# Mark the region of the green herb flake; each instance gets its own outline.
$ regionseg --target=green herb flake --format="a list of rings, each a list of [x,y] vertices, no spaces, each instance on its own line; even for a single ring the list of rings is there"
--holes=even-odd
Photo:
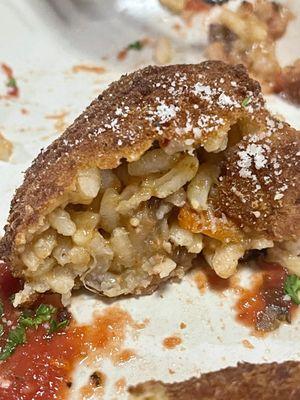
[[[294,303],[299,305],[300,303],[300,278],[296,275],[288,275],[284,284],[284,290],[287,295],[289,295]]]
[[[10,77],[6,84],[7,87],[15,88],[17,87],[17,83],[15,78],[11,77],[11,79]]]
[[[0,317],[3,317],[4,313],[4,306],[2,301],[0,299]]]
[[[48,334],[52,334],[58,331],[63,329],[69,325],[69,320],[67,320],[67,319],[60,322],[55,321],[57,320],[52,319],[50,322],[50,327],[48,331]]]
[[[56,311],[56,309],[54,306],[50,305],[41,304],[38,308],[36,312],[36,317],[44,320],[42,321],[44,322],[48,321],[51,319],[52,313],[53,315]]]
[[[41,304],[37,309],[35,315],[33,316],[23,313],[20,318],[19,321],[20,325],[27,328],[36,328],[40,325],[51,320],[52,315],[56,312],[56,308],[50,305]]]
[[[18,346],[26,343],[26,333],[27,329],[32,328],[37,329],[38,326],[44,323],[48,322],[50,326],[48,331],[49,335],[66,327],[69,323],[68,319],[58,322],[53,318],[53,314],[57,313],[57,309],[52,305],[40,304],[34,315],[30,310],[25,310],[21,315],[18,321],[18,325],[14,328],[9,331],[6,343],[2,349],[0,353],[0,361],[3,361],[10,357]],[[4,326],[0,323],[0,337],[4,332]]]
[[[142,42],[138,40],[138,41],[132,43],[128,45],[128,49],[130,50],[133,49],[138,51],[142,49],[143,48],[143,44]]]
[[[10,356],[11,356],[17,347],[18,346],[23,344],[26,342],[26,338],[25,329],[22,325],[18,325],[9,332],[7,341],[5,345],[0,354],[0,361],[4,361],[5,360]]]
[[[241,104],[243,107],[247,107],[250,103],[251,101],[251,97],[248,97],[244,99]]]

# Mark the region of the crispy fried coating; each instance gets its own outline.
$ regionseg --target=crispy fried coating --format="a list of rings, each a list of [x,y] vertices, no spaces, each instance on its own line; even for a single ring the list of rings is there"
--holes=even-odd
[[[230,66],[218,61],[208,61],[200,64],[149,67],[125,76],[108,87],[74,122],[64,133],[46,149],[42,151],[25,174],[25,180],[13,199],[4,238],[0,241],[0,253],[2,258],[11,263],[16,276],[22,276],[23,264],[20,256],[26,243],[30,242],[43,218],[61,204],[68,203],[68,195],[75,184],[79,171],[93,167],[104,169],[115,169],[124,160],[130,162],[138,159],[153,145],[162,147],[167,151],[197,151],[212,155],[216,152],[220,154],[221,172],[219,182],[212,191],[210,201],[216,213],[227,216],[248,234],[264,232],[269,238],[278,241],[299,236],[299,154],[299,134],[288,125],[273,118],[265,108],[259,84],[251,79],[242,65]]]
[[[229,367],[219,371],[204,374],[199,378],[195,378],[182,382],[167,384],[162,382],[152,381],[137,385],[128,389],[131,394],[130,399],[135,400],[144,400],[148,399],[157,400],[239,400],[253,400],[254,398],[262,400],[281,400],[283,399],[296,400],[300,399],[300,362],[289,361],[282,363],[260,364],[240,363],[235,367]]]
[[[266,128],[262,131],[244,138],[234,146],[228,149],[224,160],[221,165],[221,171],[218,188],[214,202],[215,207],[225,214],[246,232],[253,232],[262,233],[271,239],[277,241],[298,239],[300,232],[300,133],[287,125],[269,116],[266,120]]]
[[[5,235],[0,244],[1,256],[7,261],[11,262],[17,273],[22,267],[15,248],[27,242],[32,228],[37,225],[43,215],[55,208],[58,200],[63,198],[74,182],[78,173],[82,169],[96,166],[101,169],[117,168],[122,159],[136,160],[156,141],[163,146],[171,142],[179,142],[188,149],[197,145],[207,147],[213,150],[213,139],[219,135],[220,130],[226,130],[239,119],[245,119],[255,125],[261,124],[266,113],[263,100],[258,83],[250,79],[244,67],[240,65],[233,67],[217,61],[210,61],[192,65],[177,65],[158,67],[151,66],[123,77],[112,85],[95,99],[91,104],[57,140],[39,154],[25,174],[24,182],[18,190],[12,202],[8,222],[5,228]],[[251,108],[243,107],[242,102],[250,95],[252,99]]]

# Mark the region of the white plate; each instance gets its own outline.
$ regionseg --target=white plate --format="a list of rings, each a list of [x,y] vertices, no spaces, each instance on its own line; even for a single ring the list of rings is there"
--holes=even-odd
[[[121,0],[109,1],[51,0],[47,1],[35,0],[0,0],[0,61],[12,65],[20,90],[20,98],[7,101],[0,99],[0,131],[14,143],[14,153],[10,163],[0,163],[0,230],[4,225],[13,192],[22,180],[22,173],[41,149],[58,136],[57,123],[63,119],[48,118],[65,112],[64,123],[69,124],[108,83],[116,79],[123,73],[153,62],[151,47],[139,52],[130,52],[124,62],[117,61],[116,56],[119,51],[131,42],[141,38],[167,35],[177,40],[176,55],[172,62],[196,62],[202,59],[201,48],[205,42],[207,21],[202,15],[192,29],[179,33],[171,27],[176,23],[181,23],[177,16],[173,16],[159,6],[158,0]],[[233,308],[235,294],[229,290],[222,295],[208,291],[201,295],[190,272],[180,284],[171,284],[150,296],[137,299],[127,299],[115,303],[127,310],[135,321],[149,320],[148,325],[138,335],[129,329],[123,347],[135,349],[136,357],[128,362],[115,367],[109,358],[97,360],[90,369],[85,359],[78,367],[70,399],[80,398],[78,388],[87,381],[89,373],[98,368],[108,376],[104,399],[127,398],[126,394],[117,393],[114,384],[119,378],[125,378],[127,385],[150,379],[160,379],[166,381],[181,380],[200,373],[235,364],[239,361],[261,362],[290,359],[300,359],[300,342],[294,339],[300,327],[300,321],[296,320],[292,325],[282,325],[279,330],[263,338],[250,336],[249,330],[235,322]],[[287,34],[277,47],[280,58],[285,65],[300,54],[298,44],[300,39],[299,18],[291,23]],[[72,310],[80,321],[88,321],[94,310],[101,312],[108,306],[100,299],[85,293],[72,300]],[[269,107],[282,115],[296,127],[300,128],[300,110],[271,95],[268,101]],[[107,71],[103,74],[71,73],[73,65],[92,63],[105,67]],[[171,351],[161,345],[164,338],[177,333],[182,338],[182,344]],[[300,4],[295,0],[288,2],[300,16]],[[255,347],[251,350],[242,344],[246,338]],[[179,328],[181,321],[188,325],[183,331]],[[26,108],[30,113],[22,115],[21,108]]]

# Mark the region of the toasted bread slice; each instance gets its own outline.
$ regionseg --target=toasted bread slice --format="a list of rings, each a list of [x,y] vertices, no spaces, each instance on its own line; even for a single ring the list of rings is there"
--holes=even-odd
[[[282,363],[258,364],[240,363],[235,367],[229,367],[219,371],[204,374],[199,378],[195,378],[182,382],[167,384],[162,382],[152,381],[141,384],[130,388],[129,391],[131,393],[130,400],[205,400],[253,400],[253,398],[264,400],[280,400],[285,398],[291,400],[298,400],[300,397],[300,362],[289,361]]]
[[[24,278],[26,282],[23,292],[16,296],[15,305],[25,302],[35,293],[51,290],[63,294],[65,301],[73,288],[82,285],[95,292],[112,297],[127,294],[151,293],[162,281],[181,276],[192,264],[192,260],[202,251],[207,260],[220,276],[226,278],[235,271],[239,259],[248,249],[272,247],[273,242],[297,238],[298,228],[294,223],[282,228],[290,209],[299,218],[298,198],[300,190],[294,186],[298,172],[293,172],[299,155],[299,137],[293,129],[271,117],[265,108],[259,84],[250,79],[242,66],[231,67],[221,62],[210,61],[195,65],[177,65],[162,67],[149,67],[123,77],[104,91],[68,129],[65,133],[38,156],[26,173],[23,185],[18,189],[13,200],[4,238],[1,242],[1,255],[11,264],[16,275]],[[272,185],[261,187],[263,207],[255,206],[256,194],[248,170],[264,173],[271,163],[276,170],[273,156],[276,152],[281,174],[277,183],[275,170]],[[247,174],[240,175],[238,168],[243,168],[238,157],[246,160]],[[264,157],[261,162],[265,169],[260,170],[257,159],[262,152]],[[240,196],[248,196],[245,202]],[[252,151],[254,145],[258,154]],[[252,147],[248,152],[248,142]]]

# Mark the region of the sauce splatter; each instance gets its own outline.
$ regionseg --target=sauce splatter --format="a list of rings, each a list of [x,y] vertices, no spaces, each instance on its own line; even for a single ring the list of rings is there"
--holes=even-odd
[[[269,263],[260,260],[258,266],[259,270],[252,278],[252,286],[248,289],[241,287],[238,277],[234,276],[229,279],[222,279],[209,267],[205,265],[194,276],[194,281],[202,294],[208,288],[214,291],[222,292],[227,289],[233,289],[239,295],[235,308],[237,314],[236,319],[245,326],[251,327],[254,331],[263,333],[277,329],[282,321],[290,323],[292,316],[292,312],[296,309],[296,305],[286,296],[284,289],[284,283],[288,275],[288,271],[278,264]]]
[[[118,354],[115,361],[117,362],[115,363],[121,364],[125,363],[135,358],[136,357],[136,353],[134,350],[130,349],[124,349]]]
[[[81,65],[76,65],[72,67],[72,72],[74,73],[85,72],[90,73],[101,74],[106,72],[106,70],[105,68],[100,66],[91,65],[79,64]]]
[[[243,324],[261,332],[267,332],[278,328],[282,321],[291,322],[292,312],[296,307],[286,296],[284,290],[284,283],[288,274],[287,270],[278,264],[262,262],[259,266],[260,271],[253,281],[253,286],[249,289],[244,289],[240,291],[240,296],[236,304],[237,320]]]
[[[206,288],[208,288],[214,291],[222,292],[227,289],[231,288],[231,283],[230,279],[224,279],[219,277],[211,267],[207,266],[203,266],[201,270],[197,272],[194,276],[194,280],[198,288],[202,294],[205,292]]]
[[[7,97],[18,97],[20,91],[13,73],[13,71],[11,67],[4,63],[2,63],[1,66],[1,68],[3,72],[6,76],[7,80],[6,79],[7,94],[6,92]]]
[[[115,384],[115,387],[118,393],[121,393],[125,391],[126,387],[126,380],[123,376],[123,378],[118,379]]]
[[[173,349],[182,343],[182,339],[176,336],[172,336],[165,338],[163,341],[163,346],[168,349]]]
[[[149,38],[143,38],[145,39],[137,40],[137,41],[130,44],[120,51],[119,51],[117,55],[117,59],[120,61],[124,61],[125,60],[127,56],[129,51],[134,50],[141,50],[144,46],[148,45],[150,41]]]
[[[242,341],[243,346],[248,349],[254,349],[254,346],[253,345],[249,340],[245,339]]]
[[[35,329],[28,330],[26,344],[19,346],[13,354],[5,361],[0,363],[0,400],[44,400],[65,399],[72,385],[71,378],[72,373],[77,363],[87,356],[107,356],[120,354],[122,344],[125,337],[127,325],[132,324],[132,319],[126,312],[119,308],[113,306],[105,309],[101,315],[96,316],[92,325],[77,326],[74,321],[66,329],[51,336],[47,335],[46,327],[42,325]],[[18,310],[14,309],[10,300],[11,295],[20,290],[23,284],[20,280],[13,278],[6,264],[0,263],[0,293],[5,312],[4,317],[11,327],[15,324],[20,314]],[[60,298],[53,296],[43,296],[40,300],[58,307]],[[0,339],[0,347],[4,344],[5,333]]]
[[[145,327],[149,325],[150,321],[150,319],[149,318],[145,318],[142,322],[134,322],[133,327],[138,330],[144,329]]]
[[[122,61],[126,59],[128,52],[129,51],[128,48],[123,48],[125,49],[120,50],[117,55],[117,59],[120,61]]]

